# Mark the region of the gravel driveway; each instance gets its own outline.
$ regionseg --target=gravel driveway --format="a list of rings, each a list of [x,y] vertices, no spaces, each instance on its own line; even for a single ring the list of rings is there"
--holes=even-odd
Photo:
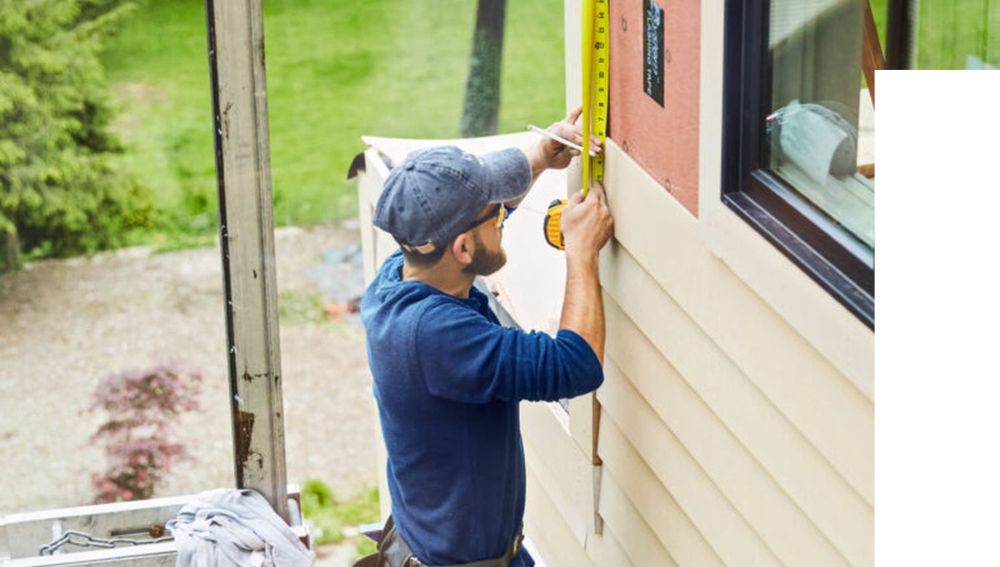
[[[99,380],[115,370],[151,366],[155,359],[178,358],[205,374],[200,410],[182,418],[182,441],[198,460],[183,463],[171,472],[160,496],[184,494],[234,484],[219,251],[215,247],[154,255],[146,248],[135,248],[84,258],[36,262],[25,271],[0,277],[0,514],[92,503],[91,473],[102,470],[104,454],[88,442],[101,417],[83,413]],[[280,330],[288,476],[292,483],[314,476],[330,484],[339,496],[349,496],[363,486],[375,484],[374,411],[360,323],[351,319],[323,320],[323,316],[308,312],[305,317],[283,316]],[[320,291],[306,272],[321,265],[326,254],[359,242],[357,223],[279,230],[276,236],[279,289],[283,302],[315,306]]]

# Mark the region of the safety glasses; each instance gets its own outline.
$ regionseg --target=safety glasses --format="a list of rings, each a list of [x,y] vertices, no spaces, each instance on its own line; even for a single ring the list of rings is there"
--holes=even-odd
[[[504,204],[499,204],[484,216],[477,219],[467,228],[460,232],[463,233],[473,229],[495,218],[495,225],[497,229],[502,229],[505,222],[513,208],[509,207]]]

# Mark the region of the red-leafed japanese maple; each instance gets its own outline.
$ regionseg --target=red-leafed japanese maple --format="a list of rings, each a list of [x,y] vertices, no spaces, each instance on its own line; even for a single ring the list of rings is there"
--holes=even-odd
[[[126,370],[109,375],[98,385],[90,411],[103,409],[109,417],[91,438],[93,442],[103,443],[109,467],[104,473],[93,475],[92,480],[97,493],[95,501],[99,503],[151,498],[165,474],[180,459],[191,458],[181,443],[176,440],[176,425],[179,415],[199,408],[197,398],[201,388],[202,374],[196,370],[182,370],[174,363],[161,363],[150,368]]]

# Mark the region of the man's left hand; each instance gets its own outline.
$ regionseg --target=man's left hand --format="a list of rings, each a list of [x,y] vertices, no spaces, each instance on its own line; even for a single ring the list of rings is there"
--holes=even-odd
[[[538,153],[543,169],[551,168],[562,169],[568,166],[572,158],[578,156],[580,152],[557,141],[546,137],[538,142]],[[582,105],[570,111],[564,119],[549,126],[547,130],[563,138],[583,146],[582,126],[576,124],[582,113]],[[601,152],[601,141],[597,136],[591,135],[591,149],[595,152]]]

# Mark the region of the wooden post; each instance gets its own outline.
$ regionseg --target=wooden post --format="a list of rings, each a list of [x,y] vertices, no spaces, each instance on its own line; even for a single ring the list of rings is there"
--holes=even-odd
[[[902,70],[913,69],[915,64],[918,0],[889,0],[888,4],[885,57],[886,69]]]
[[[262,0],[206,0],[206,10],[215,131],[215,144],[227,332],[236,483],[239,488],[252,488],[263,494],[278,514],[288,521],[275,262],[264,55]]]
[[[480,136],[496,134],[500,101],[502,51],[504,29],[506,0],[478,0],[476,25],[473,37],[473,44],[467,80],[463,112],[460,128],[463,137]]]
[[[885,61],[872,12],[870,0],[865,2],[862,57],[862,67],[872,103],[875,101],[875,71],[885,68]]]

